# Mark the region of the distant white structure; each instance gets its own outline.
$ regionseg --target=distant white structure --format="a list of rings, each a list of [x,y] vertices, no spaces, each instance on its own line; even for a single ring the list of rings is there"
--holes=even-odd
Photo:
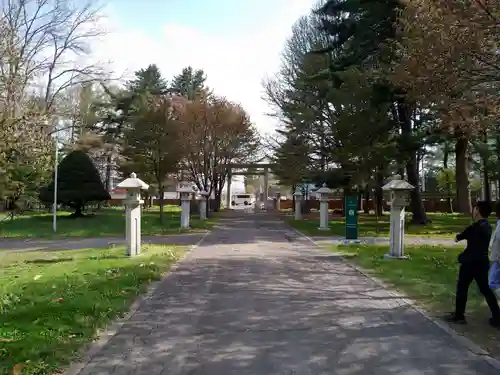
[[[180,200],[180,195],[179,191],[182,187],[182,182],[178,182],[175,187],[169,187],[167,191],[164,192],[164,200]],[[244,182],[243,181],[242,176],[234,176],[233,181],[235,187],[234,194],[245,194]],[[109,192],[112,200],[124,200],[126,193],[124,190],[117,187],[118,188],[111,188]],[[222,189],[222,197],[226,196],[226,189]],[[215,199],[215,195],[213,191],[209,199]],[[153,199],[157,199],[159,198],[153,195]]]
[[[254,204],[256,200],[256,198],[254,194],[242,193],[238,193],[240,194],[233,194],[231,198],[231,205],[233,206],[244,205],[246,206]]]

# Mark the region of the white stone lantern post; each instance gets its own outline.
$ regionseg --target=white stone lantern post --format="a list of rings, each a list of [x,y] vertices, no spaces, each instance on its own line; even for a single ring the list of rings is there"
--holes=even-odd
[[[329,230],[328,223],[328,209],[329,195],[333,192],[327,186],[325,182],[322,187],[316,191],[317,196],[320,202],[320,227],[317,229],[326,231]]]
[[[207,208],[208,204],[209,194],[207,191],[204,190],[199,193],[201,197],[199,202],[200,218],[202,220],[206,220],[207,218]]]
[[[278,192],[275,197],[276,197],[276,202],[275,209],[276,211],[280,211],[281,207],[280,209],[281,201],[281,194],[282,193]]]
[[[295,202],[295,206],[294,219],[297,220],[301,220],[302,218],[302,198],[303,196],[301,192],[300,191],[296,191],[294,194]]]
[[[150,186],[139,179],[135,173],[131,173],[129,178],[126,179],[117,185],[117,188],[121,188],[126,190],[126,197],[123,202],[124,202],[126,209],[126,239],[127,255],[134,256],[140,254],[141,244],[141,206],[144,202],[141,198],[140,190],[147,190]]]
[[[405,206],[407,206],[409,202],[409,194],[415,187],[404,180],[397,174],[391,181],[381,188],[389,193],[389,197],[388,202],[391,207],[390,222],[390,253],[384,256],[388,258],[403,259],[407,258],[404,254],[404,235],[405,213]]]
[[[192,196],[194,192],[193,188],[189,186],[184,185],[177,190],[180,196],[181,204],[181,221],[180,225],[181,229],[188,229],[190,226],[190,207]]]

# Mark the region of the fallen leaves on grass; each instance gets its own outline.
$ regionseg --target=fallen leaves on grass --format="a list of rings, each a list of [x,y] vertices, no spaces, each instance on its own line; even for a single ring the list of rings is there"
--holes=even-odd
[[[168,266],[180,256],[181,249],[167,246],[144,246],[144,253],[135,258],[125,257],[123,248],[109,249],[89,249],[60,252],[61,258],[71,255],[71,260],[62,262],[33,262],[34,259],[53,259],[54,253],[15,253],[4,256],[6,261],[0,264],[0,375],[50,375],[62,372],[75,353],[83,346],[94,339],[97,330],[107,325],[109,321],[125,313],[129,305],[137,295],[146,290],[147,285],[153,280],[157,280],[168,270]]]
[[[12,375],[21,375],[22,373],[22,369],[24,368],[24,364],[17,364],[13,367],[12,371]]]

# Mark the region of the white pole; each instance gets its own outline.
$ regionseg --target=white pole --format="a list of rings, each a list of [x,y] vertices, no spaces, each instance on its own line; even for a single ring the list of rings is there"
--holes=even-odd
[[[55,233],[57,230],[57,202],[58,180],[58,131],[56,127],[55,138],[55,151],[54,172],[54,189],[53,210],[53,232]]]

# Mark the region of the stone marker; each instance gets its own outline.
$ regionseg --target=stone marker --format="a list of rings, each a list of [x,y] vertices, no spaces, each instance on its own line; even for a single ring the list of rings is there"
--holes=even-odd
[[[190,204],[194,191],[192,187],[186,186],[185,185],[180,187],[177,191],[179,192],[181,201],[181,216],[180,229],[190,229]]]
[[[140,190],[147,190],[150,186],[139,179],[135,173],[131,173],[129,178],[126,179],[117,185],[117,188],[125,189],[127,193],[123,202],[126,208],[126,237],[127,255],[134,256],[140,254],[141,244],[141,206],[144,202],[141,198]]]
[[[209,194],[207,191],[204,190],[199,193],[201,197],[199,203],[200,219],[202,220],[206,220],[207,218],[207,208],[208,204]]]
[[[388,202],[391,207],[390,222],[390,253],[385,255],[386,258],[403,259],[408,259],[404,254],[404,235],[405,213],[405,207],[408,203],[409,194],[415,187],[406,181],[401,179],[400,175],[395,175],[391,181],[381,188],[389,193],[389,197]]]
[[[300,191],[296,191],[294,194],[295,200],[295,206],[294,219],[297,220],[301,220],[302,218],[302,198],[303,196],[301,192]]]
[[[322,187],[316,191],[317,196],[320,201],[320,227],[317,229],[327,231],[329,230],[328,223],[328,209],[329,195],[333,192],[327,186],[325,182]]]

